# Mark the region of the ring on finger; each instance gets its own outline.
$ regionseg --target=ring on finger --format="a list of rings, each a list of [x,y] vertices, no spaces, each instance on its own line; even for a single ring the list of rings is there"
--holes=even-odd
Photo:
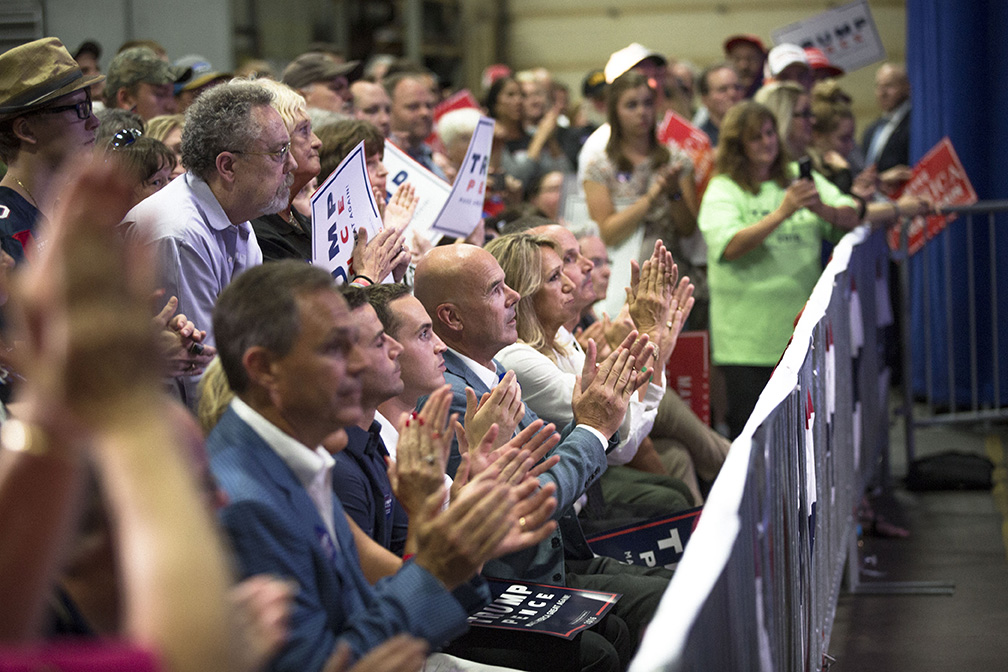
[[[518,523],[521,528],[525,528],[527,523],[525,516],[521,516],[518,521]]]
[[[435,462],[435,457],[432,455],[428,454],[428,455],[423,456],[423,461],[429,465],[433,465]]]

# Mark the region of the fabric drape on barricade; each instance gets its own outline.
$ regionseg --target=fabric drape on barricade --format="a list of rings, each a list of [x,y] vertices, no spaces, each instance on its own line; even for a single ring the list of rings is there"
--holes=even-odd
[[[862,227],[847,235],[836,247],[799,320],[791,342],[740,437],[734,443],[676,573],[630,669],[634,672],[662,670],[819,670],[827,648],[846,556],[854,550],[854,508],[888,445],[887,399],[888,375],[880,366],[878,316],[889,308],[875,303],[884,300],[888,253],[883,234]]]

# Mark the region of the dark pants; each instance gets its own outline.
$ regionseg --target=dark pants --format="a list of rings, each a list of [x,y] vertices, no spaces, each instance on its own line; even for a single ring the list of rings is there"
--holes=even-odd
[[[444,648],[445,652],[464,659],[486,664],[533,672],[543,671],[558,672],[620,672],[626,668],[636,648],[636,641],[632,640],[627,625],[618,617],[610,614],[591,628],[581,632],[571,641],[545,634],[476,627]]]
[[[607,557],[596,557],[589,560],[566,560],[566,585],[571,588],[621,593],[621,597],[610,612],[625,621],[630,633],[634,652],[654,614],[672,576],[672,571],[661,567],[644,567],[637,565],[628,565]]]
[[[726,420],[730,433],[730,438],[734,440],[742,431],[773,371],[773,367],[733,365],[718,365],[725,377],[727,396],[727,407]]]

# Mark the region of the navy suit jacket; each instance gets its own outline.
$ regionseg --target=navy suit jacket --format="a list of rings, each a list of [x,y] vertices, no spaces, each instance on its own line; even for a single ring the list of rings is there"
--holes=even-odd
[[[348,444],[345,449],[336,455],[333,471],[333,488],[345,511],[367,535],[384,547],[401,556],[403,553],[408,533],[408,515],[392,491],[385,461],[389,454],[380,436],[380,424],[375,420],[368,431],[355,426],[345,428],[348,438]]]
[[[353,537],[338,499],[333,498],[335,539],[331,539],[310,497],[283,460],[230,408],[206,440],[212,472],[231,500],[220,512],[221,522],[233,545],[242,577],[263,574],[293,578],[299,586],[291,617],[289,639],[268,669],[313,672],[321,669],[334,650],[338,640],[345,640],[358,657],[393,635],[405,632],[426,639],[434,648],[467,631],[467,614],[486,603],[489,596],[484,583],[464,584],[450,594],[436,577],[411,561],[372,588],[363,575]]]
[[[875,163],[878,171],[882,172],[898,165],[909,165],[910,117],[912,113],[912,109],[903,118],[893,131],[886,143],[880,151]],[[883,118],[879,118],[867,127],[862,137],[862,148],[866,156],[875,134],[888,122]]]
[[[558,504],[554,518],[559,520],[568,535],[577,535],[584,541],[571,506],[606,469],[605,447],[600,446],[597,436],[583,428],[577,428],[571,423],[561,433],[563,438],[551,453],[560,455],[560,462],[539,478],[540,484],[555,483],[557,487],[556,496]],[[520,579],[562,585],[565,579],[564,564],[564,540],[559,529],[537,546],[485,563],[484,575],[508,579]],[[478,398],[490,391],[480,378],[451,351],[445,351],[444,356],[446,367],[445,380],[451,385],[453,394],[451,413],[458,412],[460,417],[464,416],[466,404],[465,387],[471,387]],[[518,426],[524,427],[539,418],[526,406],[525,414]],[[499,375],[504,373],[502,366],[495,361]],[[455,445],[452,456],[458,454]]]

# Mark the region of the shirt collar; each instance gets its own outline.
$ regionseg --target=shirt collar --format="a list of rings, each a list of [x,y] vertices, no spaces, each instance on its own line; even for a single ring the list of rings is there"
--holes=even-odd
[[[236,396],[231,402],[231,406],[235,413],[253,429],[287,465],[301,484],[306,488],[314,482],[319,472],[331,469],[335,459],[321,446],[311,449],[284,432]]]
[[[187,171],[183,177],[200,209],[203,213],[207,224],[212,228],[218,230],[227,230],[232,224],[207,182],[193,173]],[[238,228],[246,228],[250,226],[247,222],[240,224]]]
[[[890,123],[894,122],[899,123],[908,113],[911,106],[911,100],[908,98],[896,108],[886,116],[890,121]]]
[[[486,386],[490,390],[494,389],[500,381],[496,368],[492,370],[453,349],[448,349],[459,358]]]
[[[398,431],[394,424],[380,413],[376,411],[375,417],[375,421],[380,427],[380,436],[392,460],[396,461],[396,451],[399,435]]]

